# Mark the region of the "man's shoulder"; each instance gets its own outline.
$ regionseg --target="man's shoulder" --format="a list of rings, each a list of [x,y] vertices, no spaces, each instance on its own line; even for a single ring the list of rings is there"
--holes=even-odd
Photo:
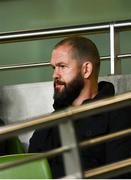
[[[55,126],[56,127],[44,128],[35,130],[35,131],[32,136],[30,140],[29,151],[30,152],[38,152],[50,150],[50,149],[58,147],[60,143],[59,138],[59,132],[57,127]]]
[[[131,106],[127,106],[117,109],[113,110],[110,114],[110,122],[111,126],[118,127],[118,129],[122,129],[129,128],[131,127]]]
[[[45,128],[47,127],[38,129],[37,128],[34,132],[34,134],[40,137],[47,136],[50,134],[50,135],[53,134],[58,131],[58,127],[54,126],[53,127],[49,127]]]
[[[4,122],[1,118],[0,120],[0,126],[6,125],[5,124]]]

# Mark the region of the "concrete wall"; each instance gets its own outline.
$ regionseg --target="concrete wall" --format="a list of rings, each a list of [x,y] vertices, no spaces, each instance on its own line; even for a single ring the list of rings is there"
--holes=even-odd
[[[45,114],[51,113],[53,110],[52,103],[53,105],[53,83],[51,82],[40,82],[42,83],[37,83],[25,84],[15,85],[1,86],[0,89],[0,95],[1,105],[0,114],[0,118],[4,120],[6,124],[33,118],[44,115]],[[125,93],[123,92],[131,91],[131,75],[115,75],[117,76],[112,76],[100,77],[98,81],[105,80],[113,83],[115,87],[116,94]],[[20,140],[24,143],[26,148],[27,148],[29,141],[30,136],[31,138],[32,132],[32,131],[25,134],[20,135]]]
[[[101,77],[100,76],[99,81],[103,80],[108,81],[113,83],[115,87],[115,91],[116,95],[119,94],[121,94],[125,92],[131,91],[131,74],[127,74],[129,75],[121,75],[107,76]]]

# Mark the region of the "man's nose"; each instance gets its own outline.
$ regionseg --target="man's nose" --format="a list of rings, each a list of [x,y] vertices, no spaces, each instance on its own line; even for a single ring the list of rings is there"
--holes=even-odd
[[[60,73],[58,69],[56,68],[55,67],[53,75],[53,79],[59,78],[60,77]]]

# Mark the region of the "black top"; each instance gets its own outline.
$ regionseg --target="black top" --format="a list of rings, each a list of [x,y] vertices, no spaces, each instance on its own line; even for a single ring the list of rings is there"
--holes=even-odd
[[[7,143],[6,145],[6,140],[4,140],[0,139],[0,155],[6,155],[6,149]],[[3,121],[0,119],[0,126],[4,126],[5,125]]]
[[[86,140],[95,137],[103,135],[114,132],[131,127],[130,112],[130,107],[125,107],[125,108],[114,110],[110,112],[106,112],[95,115],[82,119],[82,118],[78,120],[74,121],[75,130],[78,141]],[[119,139],[89,147],[85,149],[80,151],[82,164],[85,170],[106,164],[106,163],[113,162],[127,158],[131,156],[131,142],[130,137],[126,137]],[[36,130],[30,140],[29,152],[41,152],[53,149],[61,146],[60,138],[59,134],[59,130],[57,126],[53,127]],[[93,99],[84,101],[84,103],[92,102],[93,101],[114,95],[114,86],[108,82],[103,81],[99,83],[99,92],[97,96]],[[50,159],[49,162],[50,163],[54,178],[59,178],[65,175],[64,171],[64,167],[63,163],[62,156],[57,156],[57,157]]]

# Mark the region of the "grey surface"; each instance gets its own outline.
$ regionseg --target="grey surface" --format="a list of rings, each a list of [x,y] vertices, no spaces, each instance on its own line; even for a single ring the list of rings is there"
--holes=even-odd
[[[0,89],[0,102],[1,106],[0,111],[0,118],[3,119],[6,124],[20,121],[33,118],[44,115],[45,114],[51,113],[53,110],[52,103],[53,105],[53,83],[51,82],[43,82],[41,83],[23,84],[17,85],[1,86]],[[26,149],[29,142],[29,139],[32,134],[33,131],[30,131],[30,132],[22,134],[19,136],[21,140],[25,145]]]
[[[103,80],[108,81],[113,83],[115,87],[115,93],[117,94],[121,94],[125,92],[131,91],[131,74],[126,74],[128,75],[117,75],[109,76],[101,77],[100,76],[99,81]]]

